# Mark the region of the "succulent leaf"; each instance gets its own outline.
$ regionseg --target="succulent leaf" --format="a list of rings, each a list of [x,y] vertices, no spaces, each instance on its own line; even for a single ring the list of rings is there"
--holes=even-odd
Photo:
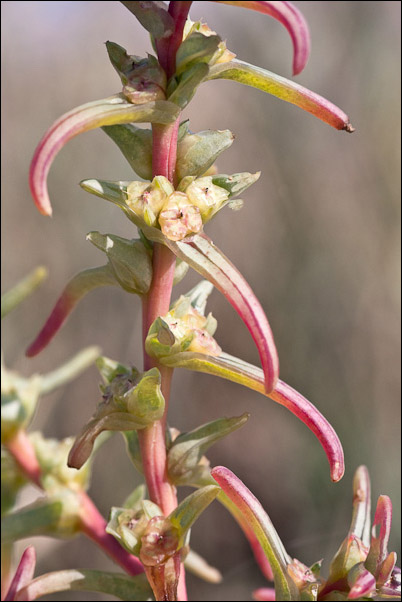
[[[210,356],[201,353],[183,352],[170,356],[166,356],[161,359],[162,364],[172,367],[179,367],[215,375],[232,381],[257,391],[270,398],[277,403],[284,406],[301,420],[316,436],[320,442],[327,456],[330,466],[331,479],[336,482],[342,478],[344,471],[344,456],[340,441],[333,428],[315,406],[291,387],[282,381],[278,381],[273,391],[266,392],[264,382],[264,375],[261,369],[223,352],[218,356]]]
[[[47,190],[47,176],[52,162],[59,151],[69,140],[81,133],[100,127],[132,122],[171,123],[179,116],[179,108],[174,104],[164,100],[159,100],[138,105],[134,105],[126,100],[123,95],[118,94],[109,98],[84,104],[65,114],[57,120],[45,134],[36,149],[31,163],[29,181],[31,192],[35,203],[39,211],[45,215],[52,215],[52,209]]]
[[[214,0],[221,3],[248,8],[272,17],[276,19],[284,25],[288,31],[291,37],[294,49],[293,70],[293,74],[296,75],[302,71],[306,64],[309,56],[310,48],[310,36],[308,26],[302,14],[291,2],[283,1],[279,2],[275,1],[236,1]]]
[[[246,413],[239,417],[219,419],[204,425],[187,433],[180,434],[174,441],[168,453],[168,458],[167,463],[169,478],[176,484],[189,484],[192,473],[205,453],[212,445],[232,432],[243,426],[250,415]]]
[[[176,169],[176,174],[179,181],[188,176],[192,176],[201,177],[213,165],[220,154],[225,150],[230,147],[233,142],[234,138],[233,134],[228,130],[207,130],[192,134],[188,134],[184,136],[178,145]]]
[[[256,535],[268,558],[274,574],[276,596],[278,600],[300,600],[299,592],[295,584],[289,575],[287,570],[290,560],[276,531],[269,518],[260,503],[242,481],[237,477],[228,469],[219,465],[211,471],[212,476],[218,483],[222,489],[238,508]]]
[[[26,351],[27,357],[32,357],[36,355],[46,347],[60,329],[77,304],[86,294],[95,289],[104,286],[119,285],[109,266],[103,266],[101,267],[88,269],[81,272],[72,278],[63,291],[50,315],[42,329]]]
[[[293,104],[315,116],[336,129],[350,132],[354,131],[347,115],[334,104],[317,94],[292,81],[261,68],[238,60],[234,60],[229,63],[218,64],[210,68],[205,80],[222,79],[232,80],[261,90]]]
[[[31,581],[34,574],[36,563],[36,554],[34,546],[29,546],[24,550],[19,563],[6,595],[3,599],[7,602],[18,600],[18,594],[21,589],[26,587]],[[32,598],[25,598],[25,600],[29,600]]]

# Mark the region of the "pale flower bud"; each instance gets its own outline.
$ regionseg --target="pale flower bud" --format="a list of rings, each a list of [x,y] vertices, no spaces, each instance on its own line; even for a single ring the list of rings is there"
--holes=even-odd
[[[202,228],[203,224],[199,208],[190,202],[186,194],[178,192],[174,192],[167,200],[159,216],[159,224],[164,235],[169,239],[175,241],[181,240],[191,233],[198,233]]]
[[[127,189],[128,198],[126,202],[129,207],[149,226],[156,226],[158,216],[168,197],[175,190],[166,177],[158,176],[153,179],[152,183],[135,181],[130,183]]]
[[[186,189],[186,193],[191,203],[199,208],[204,223],[210,219],[222,206],[229,198],[230,194],[228,191],[214,184],[211,175],[195,179]]]

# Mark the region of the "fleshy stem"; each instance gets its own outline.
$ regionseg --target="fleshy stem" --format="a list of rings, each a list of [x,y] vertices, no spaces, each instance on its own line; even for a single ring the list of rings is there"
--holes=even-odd
[[[110,535],[105,530],[107,522],[96,507],[88,495],[83,491],[80,492],[81,526],[81,531],[91,539],[130,575],[138,575],[144,571],[142,564],[136,557],[131,555]],[[28,478],[39,487],[43,489],[41,482],[41,469],[37,460],[35,452],[31,442],[24,430],[20,430],[16,436],[5,444],[8,450],[12,455],[22,471]]]
[[[163,366],[155,359],[148,356],[144,349],[144,370],[157,366],[161,375],[161,389],[165,399],[165,413],[161,420],[154,423],[149,427],[138,432],[144,472],[150,498],[155,503],[159,505],[166,516],[177,506],[176,488],[168,481],[166,466],[166,421],[173,370]],[[165,315],[169,310],[176,260],[175,255],[164,245],[155,242],[153,252],[153,277],[149,291],[143,302],[143,329],[145,349],[145,337],[152,323],[158,316]],[[153,176],[164,176],[175,185],[175,169],[177,153],[177,142],[179,119],[173,124],[164,126],[159,124],[153,125]],[[192,2],[184,1],[171,1],[169,7],[169,12],[175,23],[175,30],[171,36],[157,41],[158,60],[165,70],[168,79],[174,74],[176,52],[182,41],[184,25]],[[187,600],[183,565],[181,566],[177,600]]]

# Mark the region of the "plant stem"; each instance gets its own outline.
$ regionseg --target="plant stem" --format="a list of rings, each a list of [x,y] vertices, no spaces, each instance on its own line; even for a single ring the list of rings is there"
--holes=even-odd
[[[169,402],[170,387],[173,370],[163,366],[155,359],[148,356],[145,350],[145,338],[152,323],[158,316],[165,315],[169,310],[176,260],[175,255],[165,246],[155,242],[153,252],[153,276],[149,292],[143,302],[144,369],[158,368],[161,375],[161,389],[165,399],[165,412],[161,420],[154,423],[149,427],[138,432],[144,472],[150,498],[167,516],[177,505],[176,488],[169,482],[166,467],[166,420]],[[163,176],[176,186],[175,170],[177,154],[177,142],[179,119],[172,125],[153,124],[153,176]],[[184,25],[192,2],[184,1],[170,2],[169,11],[175,22],[175,30],[170,37],[157,40],[158,61],[165,70],[168,79],[174,74],[177,49],[182,42]],[[181,564],[177,600],[187,600],[184,571]],[[165,584],[163,574],[159,582],[163,591]]]
[[[19,467],[28,478],[31,481],[41,488],[42,488],[41,479],[41,470],[32,444],[27,435],[26,430],[20,429],[13,438],[6,442],[5,445],[14,458]]]
[[[175,73],[176,67],[176,53],[182,41],[184,28],[186,21],[192,2],[193,1],[171,1],[169,5],[168,11],[175,21],[175,30],[169,38],[160,38],[156,43],[159,62],[164,69],[168,78],[168,79]]]

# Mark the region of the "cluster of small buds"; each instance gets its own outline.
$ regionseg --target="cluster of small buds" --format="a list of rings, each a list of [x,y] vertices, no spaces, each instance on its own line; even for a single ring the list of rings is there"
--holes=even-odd
[[[127,204],[132,211],[149,226],[155,227],[159,226],[163,233],[169,240],[178,241],[189,235],[199,233],[206,222],[229,200],[230,192],[213,183],[213,176],[206,176],[199,178],[190,177],[184,178],[179,185],[178,190],[174,190],[172,185],[164,176],[156,176],[151,183],[135,181],[130,183],[127,188]]]
[[[92,452],[95,441],[103,431],[130,431],[142,429],[162,417],[165,405],[165,401],[160,388],[161,380],[160,373],[156,367],[142,374],[134,369],[128,369],[125,373],[119,372],[113,376],[109,384],[101,386],[103,397],[93,416],[84,427],[76,439],[68,457],[68,466],[79,469],[88,459]]]
[[[157,319],[151,327],[146,342],[146,349],[149,354],[156,357],[170,356],[185,351],[196,352],[218,357],[222,351],[213,336],[217,326],[216,320],[211,314],[205,316],[192,306],[190,297],[181,296],[166,315]]]

